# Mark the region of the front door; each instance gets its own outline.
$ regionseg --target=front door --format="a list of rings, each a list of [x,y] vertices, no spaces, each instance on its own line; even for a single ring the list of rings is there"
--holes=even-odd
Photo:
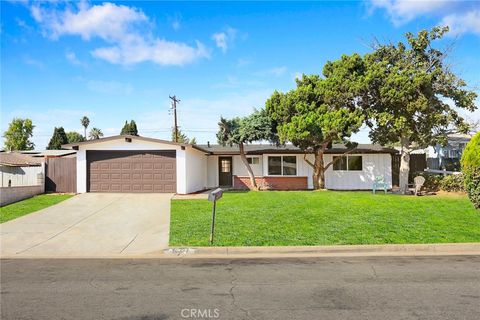
[[[219,186],[224,187],[232,187],[232,157],[219,157]]]

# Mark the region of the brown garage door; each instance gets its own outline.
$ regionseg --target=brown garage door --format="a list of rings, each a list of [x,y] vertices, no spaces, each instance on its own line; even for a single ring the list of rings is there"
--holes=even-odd
[[[87,187],[89,192],[125,192],[148,193],[172,193],[176,192],[176,152],[174,151],[87,151]]]

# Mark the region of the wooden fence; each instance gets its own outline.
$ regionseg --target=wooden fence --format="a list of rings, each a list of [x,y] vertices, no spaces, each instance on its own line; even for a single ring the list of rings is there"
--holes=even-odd
[[[69,158],[63,157],[61,158],[47,158],[45,162],[45,188],[47,192],[53,192],[76,193],[76,157]]]
[[[424,171],[427,167],[427,161],[426,154],[411,154],[409,163],[410,167],[410,175],[409,180],[413,180],[412,174],[416,172]],[[392,160],[392,182],[393,186],[399,186],[399,173],[400,169],[401,155],[397,154],[398,155],[393,155]],[[409,181],[410,183],[413,181]]]

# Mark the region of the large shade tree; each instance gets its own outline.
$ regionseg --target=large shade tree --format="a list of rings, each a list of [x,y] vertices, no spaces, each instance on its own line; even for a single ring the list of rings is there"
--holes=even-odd
[[[468,90],[466,83],[455,74],[445,62],[445,52],[433,47],[433,42],[441,38],[449,29],[436,27],[429,31],[424,30],[415,35],[410,33],[406,34],[407,43],[401,42],[395,44],[377,45],[373,52],[365,55],[365,75],[362,80],[364,85],[359,101],[367,115],[367,123],[372,129],[370,137],[373,142],[383,144],[399,144],[401,148],[400,182],[400,191],[406,193],[408,189],[409,165],[410,154],[412,150],[438,144],[446,144],[448,133],[468,131],[468,126],[454,108],[472,111],[476,109],[474,102],[476,95],[473,91]]]
[[[68,143],[71,143],[82,142],[86,140],[80,133],[73,131],[66,133],[68,141]]]
[[[4,132],[3,136],[5,139],[5,148],[10,151],[21,150],[33,150],[35,145],[30,140],[33,134],[34,126],[31,119],[14,118],[9,125],[8,129]]]
[[[345,153],[352,152],[355,148],[355,144],[348,141],[351,135],[359,130],[363,123],[362,111],[357,105],[355,94],[358,87],[359,76],[363,71],[363,63],[359,54],[351,56],[343,56],[340,60],[327,63],[324,68],[322,77],[315,75],[303,75],[301,79],[296,79],[296,88],[286,93],[282,93],[275,91],[266,103],[266,111],[276,124],[277,133],[281,143],[290,142],[301,149],[305,154],[304,159],[313,168],[313,185],[315,189],[325,189],[325,171],[340,157],[325,164],[324,155],[334,142],[344,142],[349,147]],[[313,162],[307,158],[307,153],[313,153],[314,157]]]
[[[256,190],[258,189],[254,173],[247,159],[245,151],[245,144],[263,140],[270,141],[274,141],[275,139],[271,120],[263,110],[255,110],[251,115],[244,117],[238,117],[230,119],[221,118],[219,124],[219,130],[217,134],[218,143],[222,145],[238,146],[241,159],[247,170],[250,180],[251,187]]]
[[[47,147],[47,150],[60,150],[62,145],[65,144],[69,143],[68,139],[63,127],[55,127],[54,130],[53,134],[51,138]]]

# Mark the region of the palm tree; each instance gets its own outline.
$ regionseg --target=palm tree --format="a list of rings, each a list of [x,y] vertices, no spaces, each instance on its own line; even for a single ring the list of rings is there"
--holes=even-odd
[[[92,140],[99,139],[104,136],[103,135],[103,134],[101,130],[102,129],[96,128],[95,127],[91,129],[89,133],[89,139]]]
[[[87,116],[83,116],[80,120],[81,120],[81,123],[84,128],[84,136],[86,140],[87,137],[86,132],[87,128],[89,125],[90,121],[88,117]]]

